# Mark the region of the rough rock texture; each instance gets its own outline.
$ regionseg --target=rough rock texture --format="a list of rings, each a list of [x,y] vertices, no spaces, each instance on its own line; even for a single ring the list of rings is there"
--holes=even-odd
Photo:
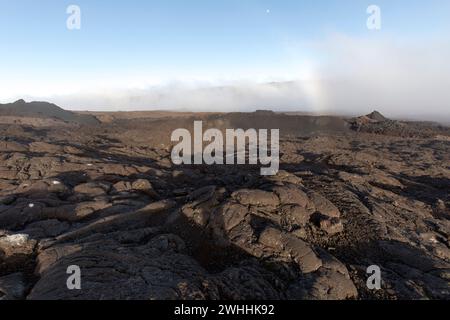
[[[310,119],[306,116],[289,118],[289,129],[280,136],[281,168],[276,176],[261,177],[258,166],[173,166],[170,160],[171,145],[167,141],[173,128],[189,127],[195,118],[122,119],[108,118],[107,123],[75,129],[64,126],[44,127],[15,124],[1,125],[0,158],[0,299],[406,299],[450,299],[450,293],[450,140],[444,130],[426,126],[426,135],[413,135],[418,124],[403,132],[367,129],[409,127],[407,123],[397,123],[392,127],[389,120],[375,115],[348,121],[358,133],[345,129],[333,134],[305,135],[303,130],[296,134],[295,127],[307,122],[313,132],[333,122],[333,118]],[[374,292],[366,287],[366,268],[376,264],[382,269],[382,289]],[[244,124],[241,114],[226,116],[202,116],[206,126]],[[81,268],[82,290],[67,290],[67,268],[73,264]],[[269,127],[271,118],[283,122],[287,116],[259,113],[246,118],[259,121],[254,127]],[[343,119],[338,119],[334,128],[344,128]]]
[[[20,300],[24,298],[26,289],[22,273],[14,273],[7,276],[0,277],[0,300]]]

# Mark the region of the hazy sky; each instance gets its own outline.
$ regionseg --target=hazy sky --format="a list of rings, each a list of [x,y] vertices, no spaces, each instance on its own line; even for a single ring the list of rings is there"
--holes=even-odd
[[[71,1],[53,0],[0,0],[0,103],[20,98],[49,100],[71,109],[121,110],[156,109],[233,110],[250,110],[264,107],[284,110],[359,113],[375,108],[394,116],[418,117],[424,115],[436,119],[450,116],[450,65],[450,1],[396,0],[324,0],[320,1],[304,0],[140,0],[75,0]],[[366,23],[369,14],[365,11],[371,3],[381,8],[381,30],[368,30]],[[73,4],[81,8],[81,30],[67,30],[67,7]]]

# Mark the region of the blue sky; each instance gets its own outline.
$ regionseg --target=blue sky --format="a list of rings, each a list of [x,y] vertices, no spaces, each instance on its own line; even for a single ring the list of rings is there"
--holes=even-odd
[[[252,0],[224,0],[220,1],[204,0],[175,0],[153,1],[142,0],[122,1],[90,0],[86,1],[34,0],[0,1],[0,39],[7,50],[2,52],[3,60],[12,68],[55,69],[79,72],[87,72],[113,68],[131,70],[175,68],[190,69],[222,70],[231,67],[263,66],[283,64],[284,43],[289,40],[308,41],[318,39],[333,30],[353,35],[371,35],[365,24],[367,16],[365,10],[374,1],[342,0],[303,1],[295,0],[268,1]],[[450,6],[449,1],[407,1],[392,0],[375,2],[382,8],[383,29],[391,35],[401,37],[425,37],[448,30]],[[69,32],[65,25],[66,15],[65,10],[69,4],[78,4],[82,11],[82,30]]]
[[[144,89],[163,84],[198,81],[202,83],[229,84],[238,81],[262,82],[295,80],[308,78],[311,68],[320,69],[320,78],[331,76],[329,65],[340,55],[329,47],[335,38],[346,39],[352,44],[364,43],[405,44],[405,53],[410,48],[430,47],[450,39],[450,2],[446,0],[437,1],[407,0],[372,1],[344,0],[303,1],[299,0],[198,0],[130,1],[82,0],[65,1],[57,0],[0,0],[0,68],[3,80],[0,84],[0,100],[4,101],[22,95],[33,97],[48,97],[79,93],[85,96],[83,100],[70,99],[64,100],[67,104],[82,108],[81,101],[89,103],[88,92],[98,95],[122,89]],[[367,15],[366,8],[371,4],[379,5],[382,15],[382,30],[369,31],[366,26]],[[69,31],[66,27],[66,7],[76,3],[81,9],[81,30]]]

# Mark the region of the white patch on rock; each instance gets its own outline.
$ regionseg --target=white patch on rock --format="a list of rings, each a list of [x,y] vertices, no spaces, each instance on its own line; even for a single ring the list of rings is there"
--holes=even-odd
[[[13,235],[9,235],[1,239],[3,243],[4,242],[7,243],[13,246],[21,246],[25,245],[28,241],[29,239],[29,235],[25,234],[15,234]]]

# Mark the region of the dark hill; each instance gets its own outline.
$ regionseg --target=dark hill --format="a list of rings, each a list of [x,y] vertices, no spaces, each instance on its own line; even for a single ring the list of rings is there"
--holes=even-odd
[[[15,102],[7,104],[0,104],[0,116],[34,117],[39,118],[53,118],[68,122],[73,122],[85,125],[94,125],[100,123],[93,115],[82,115],[69,111],[63,109],[54,104],[46,102],[30,102],[28,103],[23,100],[19,100]]]
[[[380,121],[384,121],[388,120],[387,118],[383,116],[380,112],[376,111],[373,111],[373,112],[367,115],[366,116],[371,119],[373,120]]]

